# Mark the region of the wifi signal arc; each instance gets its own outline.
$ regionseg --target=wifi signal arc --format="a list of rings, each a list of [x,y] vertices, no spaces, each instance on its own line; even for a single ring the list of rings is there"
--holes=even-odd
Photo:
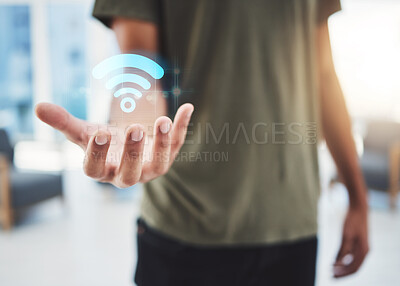
[[[101,62],[93,69],[92,74],[94,78],[99,79],[103,78],[109,73],[114,70],[126,68],[133,68],[142,70],[155,79],[159,79],[163,77],[164,73],[164,69],[159,64],[148,58],[140,55],[132,54],[121,54],[109,58]],[[123,73],[113,77],[107,81],[106,88],[110,90],[124,83],[133,83],[146,90],[150,89],[151,83],[145,78],[137,74]],[[132,95],[138,98],[142,98],[142,92],[132,87],[123,87],[114,92],[114,97],[118,98],[122,95]],[[120,106],[123,111],[129,113],[135,109],[136,105],[135,101],[130,97],[126,97],[121,100]],[[125,106],[126,102],[130,104],[130,108]]]
[[[132,54],[119,54],[121,55],[116,55],[105,60],[100,63],[93,69],[92,74],[94,78],[99,79],[103,78],[105,75],[114,70],[124,68],[135,68],[143,70],[155,79],[159,79],[163,77],[164,71],[162,67],[158,64],[152,60],[146,57],[140,55]]]
[[[150,82],[146,79],[143,77],[136,74],[120,74],[116,76],[115,76],[109,80],[106,84],[106,88],[109,89],[115,88],[118,85],[127,82],[129,82],[137,84],[143,88],[144,89],[148,90],[151,86]]]
[[[132,88],[121,88],[114,93],[114,97],[118,98],[120,96],[124,94],[131,94],[139,98],[143,97],[142,96],[142,93],[136,89]]]

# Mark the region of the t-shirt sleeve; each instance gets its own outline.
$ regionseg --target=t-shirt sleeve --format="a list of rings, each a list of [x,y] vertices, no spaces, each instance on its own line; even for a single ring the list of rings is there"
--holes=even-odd
[[[321,23],[327,20],[329,16],[341,10],[341,5],[340,0],[318,0],[318,23]]]
[[[129,18],[152,22],[158,24],[160,20],[160,0],[96,0],[94,6],[92,15],[99,20],[108,27],[110,27],[112,19],[115,17],[120,17]]]

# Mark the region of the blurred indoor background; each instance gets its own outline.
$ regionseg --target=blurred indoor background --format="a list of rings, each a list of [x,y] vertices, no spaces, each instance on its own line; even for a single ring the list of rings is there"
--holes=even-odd
[[[83,154],[80,149],[65,141],[62,135],[47,127],[33,116],[34,105],[41,101],[48,101],[62,105],[75,116],[97,122],[104,122],[107,117],[109,96],[91,80],[90,69],[103,59],[119,51],[112,33],[91,17],[92,0],[0,0],[0,153],[4,155],[0,161],[0,214],[3,218],[0,230],[0,286],[131,285],[136,258],[135,239],[135,220],[138,210],[141,188],[136,186],[128,190],[118,190],[107,185],[101,185],[85,177],[81,169]],[[341,227],[347,206],[346,192],[338,180],[333,163],[324,144],[320,148],[322,194],[320,204],[320,236],[317,285],[379,285],[390,286],[400,285],[400,221],[398,192],[399,188],[400,142],[400,0],[342,0],[343,10],[330,18],[331,37],[336,67],[354,124],[354,135],[370,194],[371,252],[361,271],[351,277],[338,280],[331,279],[331,266],[340,242]],[[4,202],[11,191],[13,202],[7,206]],[[42,190],[34,196],[26,190],[34,188]],[[14,214],[12,222],[3,219],[10,213]]]

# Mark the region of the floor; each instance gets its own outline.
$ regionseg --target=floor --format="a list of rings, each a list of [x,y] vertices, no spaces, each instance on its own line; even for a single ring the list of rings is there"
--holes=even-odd
[[[66,195],[64,200],[54,199],[20,213],[18,225],[10,232],[5,232],[0,229],[0,285],[5,286],[103,286],[115,285],[124,286],[132,285],[132,279],[136,256],[134,229],[135,218],[138,212],[138,202],[140,198],[140,186],[129,190],[117,190],[111,187],[99,184],[87,178],[78,169],[65,172],[65,183]],[[331,190],[322,192],[320,203],[320,237],[317,283],[318,286],[340,285],[387,286],[400,285],[400,212],[392,213],[387,209],[387,198],[385,194],[375,192],[371,193],[372,201],[370,221],[371,221],[371,252],[361,271],[351,277],[338,280],[331,279],[331,265],[339,246],[341,226],[347,205],[345,190],[340,185],[336,185]]]

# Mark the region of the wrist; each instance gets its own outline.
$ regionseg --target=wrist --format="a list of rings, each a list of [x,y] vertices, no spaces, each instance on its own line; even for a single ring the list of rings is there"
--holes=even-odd
[[[357,196],[351,196],[349,206],[350,210],[366,212],[368,211],[368,204],[367,195],[365,194]]]
[[[360,176],[354,176],[352,181],[350,182],[352,183],[347,183],[346,186],[348,191],[349,199],[349,205],[350,209],[357,210],[363,210],[367,211],[368,209],[368,194],[366,185],[362,176],[363,175],[358,175]]]
[[[360,210],[367,211],[368,209],[368,202],[367,189],[366,187],[363,183],[361,186],[352,190],[348,189],[349,195],[349,205],[350,209],[355,210]]]

